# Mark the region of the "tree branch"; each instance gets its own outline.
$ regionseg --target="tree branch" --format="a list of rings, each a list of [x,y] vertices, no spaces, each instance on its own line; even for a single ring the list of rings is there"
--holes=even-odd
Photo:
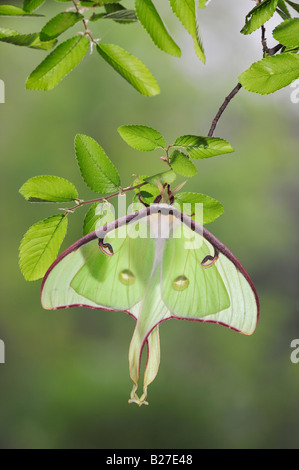
[[[84,24],[85,34],[87,37],[88,35],[91,41],[91,46],[92,48],[92,44],[97,44],[96,40],[93,37],[89,29],[88,30],[87,21],[84,17],[82,20],[83,26]],[[76,0],[72,0],[72,2],[77,13],[80,13],[80,11],[77,3]]]
[[[225,99],[223,103],[219,109],[215,117],[212,122],[208,135],[210,137],[212,137],[219,120],[226,108],[230,102],[243,86],[239,83],[238,83],[228,96]]]
[[[268,55],[270,56],[274,55],[278,52],[283,48],[283,45],[281,44],[277,44],[277,45],[270,49],[268,49]]]
[[[263,49],[263,53],[264,55],[269,53],[269,49],[267,45],[266,32],[265,26],[263,25],[262,24],[261,31],[261,40]]]
[[[213,136],[214,132],[219,120],[226,108],[230,102],[243,86],[239,82],[236,86],[226,98],[221,106],[212,122],[212,124],[208,134],[209,137]],[[269,49],[267,45],[266,32],[264,25],[261,28],[262,37],[261,37],[263,49],[263,55],[272,56],[281,50],[283,46],[282,44],[278,44],[272,48]],[[257,5],[260,2],[258,1]]]
[[[132,186],[131,185],[125,188],[124,188],[117,192],[109,195],[105,197],[98,198],[86,201],[78,200],[79,202],[74,206],[65,210],[65,215],[72,212],[78,208],[84,205],[93,203],[98,202],[105,201],[109,199],[113,198],[119,195],[127,192],[141,187],[147,183],[145,182],[139,184],[138,185]]]

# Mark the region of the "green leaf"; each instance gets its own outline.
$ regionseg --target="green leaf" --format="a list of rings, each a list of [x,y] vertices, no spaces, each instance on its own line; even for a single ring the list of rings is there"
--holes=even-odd
[[[214,137],[206,137],[190,135],[185,135],[176,139],[174,146],[177,147],[181,147],[186,149],[190,157],[197,159],[208,158],[219,155],[233,152],[234,150],[230,144],[225,140],[220,138]]]
[[[180,49],[174,41],[168,32],[165,26],[154,5],[151,0],[135,0],[135,5],[137,16],[140,22],[145,29],[148,33],[156,46],[167,53],[175,56],[180,57],[181,53]]]
[[[169,0],[171,8],[189,34],[190,34],[194,41],[195,51],[200,60],[205,63],[205,56],[202,41],[198,29],[197,21],[196,17],[195,0]]]
[[[278,13],[283,20],[290,18],[292,17],[290,15],[286,15],[284,11],[277,7],[276,12],[277,13]]]
[[[23,9],[27,12],[31,12],[37,9],[43,4],[45,0],[24,0],[23,5]]]
[[[283,19],[287,19],[292,17],[291,16],[286,5],[285,6],[284,0],[278,0],[278,6],[276,10],[276,11]]]
[[[0,16],[44,16],[42,15],[38,15],[31,12],[15,6],[9,5],[0,5]]]
[[[262,94],[270,94],[288,85],[299,77],[299,58],[297,55],[290,53],[283,53],[276,56],[267,57],[258,62],[254,63],[250,68],[242,73],[239,77],[239,81],[243,86],[246,89],[251,92]]]
[[[109,13],[119,12],[125,10],[127,9],[122,5],[119,3],[114,3],[108,4],[110,3],[104,3],[104,6],[106,13],[111,14]]]
[[[19,46],[25,46],[30,48],[48,50],[53,48],[56,44],[58,40],[53,40],[44,42],[40,40],[39,33],[25,34],[21,34],[13,30],[8,29],[0,27],[0,41],[3,42]]]
[[[118,23],[123,24],[127,24],[132,23],[138,21],[135,10],[131,10],[127,9],[120,4],[116,3],[111,3],[113,4],[105,4],[104,6],[107,14],[104,13],[103,16],[104,19],[111,19]],[[94,14],[92,18],[95,16],[98,16],[102,14]]]
[[[152,199],[155,199],[160,193],[160,189],[155,185],[157,184],[147,183],[145,184],[139,188],[135,188],[134,191],[137,194],[141,193],[146,194],[146,198],[148,198],[152,197]],[[145,175],[141,176],[138,176],[134,181],[131,186],[135,186],[145,182],[149,177]],[[147,200],[144,202],[148,202]]]
[[[61,214],[53,216],[38,222],[31,226],[24,236],[20,244],[19,263],[22,273],[27,281],[33,281],[42,278],[49,267],[55,260],[66,233],[67,229],[67,217]]]
[[[62,12],[57,15],[48,22],[42,29],[40,35],[41,39],[45,41],[46,40],[54,39],[81,20],[84,16],[76,12]]]
[[[89,19],[90,22],[95,22],[99,20],[104,18],[106,15],[106,13],[105,12],[102,12],[98,13],[94,13]]]
[[[97,50],[104,60],[108,63],[140,93],[146,96],[153,96],[160,93],[159,85],[154,77],[145,65],[137,58],[119,46],[112,44],[101,44],[103,43],[97,45]]]
[[[40,39],[40,35],[41,34],[37,33],[36,37],[28,47],[35,49],[47,50],[51,50],[52,49],[56,46],[57,42],[57,39],[52,40],[48,41],[43,41]],[[5,41],[8,42],[10,41]]]
[[[94,8],[98,7],[103,6],[103,2],[97,2],[99,1],[96,0],[80,0],[80,6],[86,6],[90,8],[90,7],[94,7]],[[100,5],[99,3],[100,3],[102,4]],[[112,0],[114,1],[116,0]]]
[[[206,61],[203,44],[199,31],[198,29],[197,31],[197,41],[194,42],[194,45],[195,51],[200,60],[204,63],[206,62]]]
[[[165,172],[154,175],[149,177],[147,176],[138,176],[131,185],[133,186],[138,185],[142,183],[147,183],[142,186],[134,189],[135,195],[132,202],[136,203],[140,202],[138,196],[139,193],[142,201],[148,204],[152,204],[158,195],[160,195],[160,187],[158,187],[159,182],[161,185],[167,184],[171,184],[176,179],[176,175],[173,169]]]
[[[298,14],[299,12],[299,4],[298,4],[294,2],[289,0],[285,0],[287,4],[288,3]]]
[[[78,164],[83,178],[87,185],[94,191],[100,193],[112,193],[119,190],[120,180],[119,175],[117,170],[100,145],[95,140],[88,136],[80,134],[78,134],[75,139],[75,147]]]
[[[100,3],[95,0],[81,0],[80,2],[80,6],[82,6],[93,7],[95,4]],[[95,6],[99,6],[101,5],[97,5]]]
[[[200,9],[202,9],[206,7],[206,0],[198,0],[198,5]]]
[[[162,184],[166,184],[164,183],[170,184],[175,181],[176,177],[176,175],[174,171],[173,170],[169,170],[161,173],[159,173],[150,177],[145,178],[144,181],[151,184],[156,185],[158,180]]]
[[[150,127],[141,125],[124,125],[117,128],[120,135],[126,143],[135,149],[142,151],[152,151],[159,147],[165,148],[165,141],[162,135],[156,130]]]
[[[107,203],[94,203],[90,208],[86,214],[83,225],[83,234],[86,235],[91,232],[104,225],[114,220],[115,220],[115,216],[112,205]]]
[[[197,172],[198,171],[196,167],[193,162],[189,159],[189,157],[180,151],[176,150],[172,153],[170,161],[172,169],[177,173],[186,177],[193,177]]]
[[[143,202],[144,203],[150,205],[154,202],[156,198],[159,193],[156,195],[154,195],[145,191],[140,190],[140,192],[139,193],[134,195],[132,203],[136,204],[140,203],[140,209],[144,208]],[[139,210],[139,208],[134,206],[134,210]]]
[[[241,31],[245,35],[250,34],[259,28],[273,16],[277,7],[278,0],[264,0],[259,4],[252,9],[247,15],[245,20],[245,24]]]
[[[86,36],[79,36],[79,35],[69,39],[58,46],[45,58],[31,74],[27,80],[26,85],[26,89],[39,90],[51,90],[72,70],[80,63],[88,50],[89,46],[89,41]]]
[[[296,54],[298,51],[299,53],[299,47],[292,48],[290,47],[285,47],[285,45],[282,49],[282,52],[290,52]]]
[[[195,4],[195,0],[170,0],[170,5],[174,13],[178,18],[181,22],[184,27],[193,39],[197,39],[197,28],[196,23]]]
[[[65,179],[57,176],[47,175],[40,176],[36,176],[31,178],[25,182],[19,191],[27,201],[34,202],[65,202],[74,200],[78,198],[78,193],[75,187],[72,183]]]
[[[213,221],[223,214],[223,207],[221,203],[215,199],[203,194],[188,192],[180,192],[175,197],[175,201],[179,204],[182,211],[188,215],[195,213],[196,214],[195,204],[203,204],[203,220],[197,220],[197,222],[205,224],[209,223]],[[185,205],[185,207],[182,205],[187,203],[192,204],[188,211]],[[192,216],[193,219],[196,220],[196,216]]]
[[[107,14],[102,17],[104,19],[110,19],[115,21],[115,22],[128,24],[129,23],[137,22],[138,21],[135,10],[131,10],[123,8],[125,9],[121,10]]]
[[[288,19],[282,23],[277,26],[273,31],[273,37],[280,43],[287,47],[294,48],[299,47],[299,18],[294,18],[292,19]]]

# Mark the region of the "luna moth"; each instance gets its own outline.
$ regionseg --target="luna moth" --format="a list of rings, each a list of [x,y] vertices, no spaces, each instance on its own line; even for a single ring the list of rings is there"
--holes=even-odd
[[[248,335],[254,332],[259,317],[259,302],[257,292],[249,276],[237,258],[214,236],[191,218],[172,205],[156,203],[102,226],[79,240],[62,253],[51,266],[44,277],[41,289],[41,302],[45,309],[58,309],[79,306],[110,311],[124,311],[136,319],[136,325],[130,346],[129,355],[130,375],[133,382],[133,387],[129,401],[140,405],[147,404],[147,387],[156,377],[160,361],[159,324],[169,319],[180,319],[216,323]],[[140,372],[141,354],[147,343],[147,359],[143,379],[143,390],[140,397],[137,393]]]

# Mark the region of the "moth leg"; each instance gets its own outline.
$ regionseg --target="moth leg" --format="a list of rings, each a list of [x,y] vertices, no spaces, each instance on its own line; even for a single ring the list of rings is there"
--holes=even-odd
[[[141,203],[146,207],[149,207],[149,204],[148,204],[141,199],[141,195],[139,191],[138,196],[138,198]]]
[[[167,190],[169,203],[171,206],[174,202],[174,194],[171,190],[169,183],[167,186]]]
[[[107,243],[103,243],[103,239],[99,239],[98,243],[100,250],[104,255],[109,256],[113,256],[114,252],[112,247],[111,244]]]
[[[165,189],[167,185],[167,183],[166,182],[163,186],[158,180],[157,184],[158,184],[159,191],[160,189],[160,194],[155,198],[154,203],[160,203],[162,199],[162,202],[167,202],[167,197],[165,191]]]
[[[205,256],[203,260],[201,262],[202,267],[205,268],[211,267],[217,260],[219,256],[219,254],[218,250],[214,247],[214,256],[209,255]]]

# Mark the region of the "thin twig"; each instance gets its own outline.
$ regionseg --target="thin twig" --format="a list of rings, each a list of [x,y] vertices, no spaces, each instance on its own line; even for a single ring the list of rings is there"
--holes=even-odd
[[[261,31],[261,39],[263,51],[263,55],[267,54],[269,53],[269,49],[267,45],[266,32],[265,26],[263,25],[262,24]]]
[[[208,134],[209,137],[212,137],[213,135],[218,122],[223,113],[230,102],[243,86],[239,83],[238,83],[228,96],[225,99],[223,103],[219,109],[214,119],[213,119],[211,127]]]
[[[218,112],[212,122],[212,124],[208,134],[209,137],[213,136],[216,127],[220,118],[228,105],[232,99],[239,91],[243,87],[239,82],[232,91],[225,99],[223,103],[219,109]],[[278,44],[272,48],[269,49],[267,45],[266,32],[264,25],[261,28],[262,33],[262,37],[263,55],[272,56],[281,50],[283,46],[282,44]],[[259,4],[259,1],[256,3]]]
[[[267,43],[266,34],[266,30],[264,24],[261,28],[262,33],[261,38],[262,45],[263,49],[263,56],[270,56],[274,55],[278,52],[283,48],[283,45],[279,43],[280,44],[278,44],[272,48],[268,48]]]
[[[264,25],[262,25],[261,28],[261,39],[263,50],[263,56],[267,55],[270,56],[274,55],[278,52],[283,48],[283,45],[279,43],[280,44],[278,44],[272,48],[268,48],[266,36],[266,29]]]
[[[268,49],[268,55],[270,56],[274,55],[278,52],[283,48],[283,45],[281,44],[277,44],[277,45],[270,49]]]
[[[97,43],[97,41],[93,38],[91,33],[89,29],[88,30],[87,22],[85,18],[82,19],[83,26],[84,24],[85,34],[87,37],[88,35],[92,43],[96,45]],[[72,2],[75,8],[77,13],[80,13],[80,11],[77,3],[76,0],[72,0]]]
[[[125,188],[124,188],[117,192],[107,196],[90,200],[86,201],[81,201],[74,206],[65,210],[65,215],[66,215],[71,212],[73,212],[78,208],[82,206],[87,204],[91,204],[97,202],[105,201],[112,198],[129,191],[132,190],[139,188],[148,183],[144,182],[134,186],[129,186]]]

